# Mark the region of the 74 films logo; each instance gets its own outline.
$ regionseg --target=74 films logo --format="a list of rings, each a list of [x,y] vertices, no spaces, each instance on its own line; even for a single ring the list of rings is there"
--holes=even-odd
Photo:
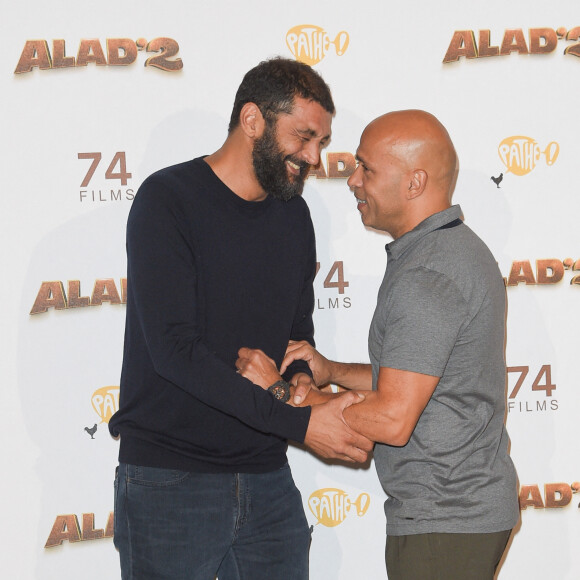
[[[94,64],[98,66],[127,66],[133,64],[137,59],[138,52],[155,53],[144,61],[144,67],[152,67],[169,72],[177,72],[183,68],[182,58],[175,58],[179,50],[178,42],[170,38],[161,37],[148,41],[142,37],[134,40],[127,38],[106,38],[106,50],[104,51],[100,39],[81,39],[76,56],[67,55],[65,39],[56,39],[52,41],[52,54],[46,40],[27,40],[13,74],[19,74],[31,72],[35,68],[42,70],[85,67],[89,64]]]
[[[520,413],[557,411],[559,407],[558,399],[552,398],[553,392],[557,388],[555,383],[552,382],[552,366],[549,364],[543,364],[537,372],[533,368],[530,376],[530,366],[515,366],[507,367],[508,385],[509,392],[507,404],[509,413],[520,412]],[[530,391],[538,393],[544,393],[544,398],[534,399],[530,399]],[[517,396],[527,390],[526,396]],[[510,375],[516,375],[515,383]]]
[[[308,24],[296,25],[288,31],[286,35],[286,43],[290,51],[295,59],[311,66],[316,64],[324,59],[332,45],[337,56],[343,56],[347,49],[349,44],[349,34],[345,31],[340,31],[333,40],[326,31],[319,26]]]
[[[323,289],[336,289],[339,296],[334,298],[329,297],[327,302],[320,297],[316,299],[316,307],[318,310],[346,308],[350,308],[352,304],[350,296],[343,296],[345,293],[345,288],[349,287],[349,282],[345,279],[344,272],[344,266],[343,261],[335,261],[326,274],[323,283]],[[320,262],[317,262],[315,280],[318,275],[321,267]]]
[[[96,202],[119,201],[125,200],[132,201],[135,195],[134,189],[126,187],[133,174],[127,171],[126,153],[123,151],[118,151],[111,157],[109,162],[105,156],[105,165],[108,161],[107,169],[104,172],[104,179],[110,181],[114,181],[118,180],[122,188],[102,187],[95,188],[95,186],[89,187],[92,181],[96,179],[102,179],[103,173],[101,162],[103,159],[103,152],[82,152],[77,154],[78,160],[91,160],[90,164],[80,184],[79,202]]]

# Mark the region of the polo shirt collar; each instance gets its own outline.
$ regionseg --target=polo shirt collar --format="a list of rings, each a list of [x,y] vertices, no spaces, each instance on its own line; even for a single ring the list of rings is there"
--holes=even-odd
[[[447,225],[456,220],[462,218],[462,211],[459,205],[454,205],[449,208],[434,214],[425,219],[412,230],[406,233],[399,238],[389,243],[385,246],[388,255],[396,260],[410,247],[423,237],[428,234]]]

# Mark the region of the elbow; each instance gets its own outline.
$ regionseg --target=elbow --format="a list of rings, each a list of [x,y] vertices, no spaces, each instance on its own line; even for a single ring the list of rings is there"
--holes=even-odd
[[[171,340],[166,339],[157,340],[157,344],[153,345],[149,344],[149,352],[154,370],[160,376],[167,380],[174,382],[178,381],[185,363],[189,362],[193,363],[195,360],[196,344],[200,341],[180,338]]]
[[[402,422],[392,420],[387,422],[386,422],[384,431],[380,435],[380,439],[377,439],[377,442],[384,443],[391,446],[398,447],[404,447],[409,442],[415,426],[410,426]]]
[[[413,432],[409,432],[404,431],[396,434],[391,437],[391,441],[389,445],[397,447],[404,447],[408,442],[412,433]]]

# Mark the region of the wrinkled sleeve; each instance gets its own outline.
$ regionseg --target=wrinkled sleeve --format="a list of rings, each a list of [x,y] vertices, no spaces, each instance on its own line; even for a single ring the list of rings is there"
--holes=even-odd
[[[290,340],[300,341],[305,340],[315,347],[313,318],[314,298],[313,282],[316,274],[316,259],[315,236],[312,221],[308,215],[308,233],[307,256],[305,267],[305,274],[298,308],[293,323]],[[284,373],[284,379],[289,381],[296,373],[301,372],[305,373],[312,377],[312,373],[308,365],[305,361],[299,360],[293,362]]]

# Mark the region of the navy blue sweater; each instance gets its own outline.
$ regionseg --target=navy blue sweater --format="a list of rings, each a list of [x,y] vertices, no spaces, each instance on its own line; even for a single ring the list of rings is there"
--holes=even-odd
[[[313,341],[313,279],[315,275],[315,252],[314,233],[307,205],[300,196],[285,203],[269,196],[259,203],[243,200],[222,183],[202,157],[156,172],[143,183],[134,200],[127,224],[128,296],[119,410],[108,425],[113,436],[121,435],[119,460],[124,463],[203,472],[266,472],[280,467],[286,460],[287,439],[303,442],[311,408],[294,408],[278,402],[267,392],[234,372],[239,347],[260,348],[280,365],[289,339]],[[301,361],[288,370],[286,377],[306,368]]]

